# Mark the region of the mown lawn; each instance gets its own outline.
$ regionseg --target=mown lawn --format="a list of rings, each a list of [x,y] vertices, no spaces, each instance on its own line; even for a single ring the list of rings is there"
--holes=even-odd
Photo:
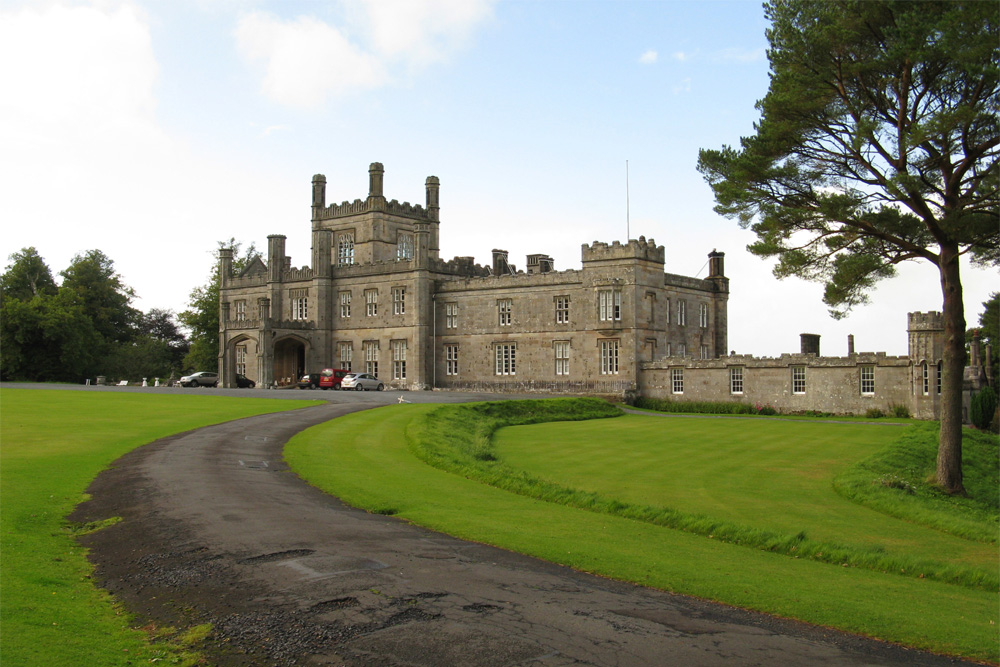
[[[65,518],[85,497],[85,489],[98,473],[128,451],[168,435],[239,418],[314,404],[306,401],[235,398],[186,394],[173,395],[20,389],[0,389],[0,569],[0,625],[0,660],[5,667],[76,667],[91,665],[181,664],[186,658],[183,643],[150,645],[147,633],[132,629],[129,617],[90,582],[91,567],[72,535],[82,527],[68,526]]]
[[[436,418],[460,431],[462,418],[441,419],[440,406],[397,405],[348,416],[298,434],[285,451],[291,467],[312,483],[354,505],[401,518],[464,538],[500,546],[594,573],[850,631],[914,647],[994,661],[998,659],[998,596],[995,590],[818,561],[720,541],[711,537],[505,491],[469,478],[504,473],[516,478],[527,467],[538,477],[621,500],[613,508],[630,502],[681,505],[700,514],[719,512],[725,520],[778,531],[804,531],[809,537],[875,543],[906,556],[958,561],[965,569],[985,567],[997,572],[997,548],[944,535],[854,505],[833,493],[832,480],[837,473],[890,443],[900,427],[808,423],[747,420],[703,426],[688,418],[670,427],[662,417],[631,417],[515,427],[501,431],[493,454],[484,442],[471,442],[466,472],[456,475],[428,465],[420,444],[434,428],[427,425]],[[919,544],[921,537],[935,541],[940,551]],[[676,428],[669,440],[654,434]]]

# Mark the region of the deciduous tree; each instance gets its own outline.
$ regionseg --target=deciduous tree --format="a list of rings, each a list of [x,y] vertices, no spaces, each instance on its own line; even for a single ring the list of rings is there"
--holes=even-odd
[[[774,0],[766,4],[771,78],[767,95],[756,104],[762,115],[752,136],[741,138],[739,147],[700,151],[698,167],[714,190],[717,212],[734,218],[757,234],[750,252],[778,260],[774,271],[778,278],[793,275],[826,283],[824,298],[836,318],[866,299],[876,282],[894,275],[897,264],[914,259],[928,262],[938,270],[942,288],[945,341],[937,481],[948,492],[962,492],[961,441],[965,318],[960,270],[961,258],[995,266],[1000,260],[998,132],[1000,40],[996,3],[959,1],[829,0]]]

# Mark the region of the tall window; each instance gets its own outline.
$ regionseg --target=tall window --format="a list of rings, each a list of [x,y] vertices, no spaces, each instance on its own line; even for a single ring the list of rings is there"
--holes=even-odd
[[[599,321],[616,321],[621,320],[621,292],[616,290],[599,290],[598,297]]]
[[[246,300],[238,300],[234,302],[235,312],[235,319],[238,321],[242,321],[246,320],[246,312],[247,304]]]
[[[365,358],[365,372],[374,376],[378,375],[379,341],[366,341],[363,343]]]
[[[378,289],[366,289],[364,293],[366,305],[366,316],[376,316],[378,312]]]
[[[677,321],[678,325],[686,326],[686,301],[682,300],[678,300]]]
[[[338,344],[339,356],[339,366],[341,369],[350,371],[352,367],[353,347],[351,342],[341,342]]]
[[[291,311],[290,315],[292,320],[298,320],[303,321],[308,319],[308,305],[307,290],[303,289],[297,289],[290,292]]]
[[[498,322],[500,326],[507,326],[511,325],[512,299],[501,299],[497,301],[498,317]]]
[[[684,394],[684,368],[673,368],[671,371],[671,386],[673,394]]]
[[[458,376],[458,359],[459,345],[445,345],[446,369],[446,375],[453,376]]]
[[[396,315],[400,315],[405,314],[405,288],[401,287],[396,288],[392,288],[393,312]]]
[[[710,359],[709,352],[709,346],[705,345],[700,345],[700,359]]]
[[[345,232],[337,235],[338,265],[350,265],[354,264],[354,232]]]
[[[351,314],[351,291],[343,291],[339,293],[340,311],[340,316],[343,318],[350,318]]]
[[[600,340],[601,366],[601,375],[618,374],[619,370],[619,339],[613,339],[609,340]]]
[[[671,324],[671,299],[667,298],[665,305],[665,312],[666,324]]]
[[[922,391],[923,395],[929,395],[929,382],[930,384],[929,367],[926,361],[922,365]]]
[[[554,342],[555,373],[558,376],[569,376],[569,365],[570,345],[569,341],[558,341]]]
[[[395,340],[391,342],[393,361],[393,380],[406,380],[406,362],[407,340]]]
[[[247,347],[244,345],[240,345],[235,348],[235,370],[237,374],[244,375],[246,374],[246,367]]]
[[[682,343],[678,345],[678,356],[679,356],[683,357],[687,355],[686,344]]]
[[[449,303],[445,305],[446,311],[446,328],[452,329],[457,327],[459,307],[457,303]]]
[[[559,324],[565,324],[569,323],[569,305],[570,301],[568,296],[560,296],[555,298],[555,321]]]
[[[793,394],[806,394],[806,368],[803,366],[791,366],[792,382],[792,388]]]
[[[699,304],[699,324],[701,328],[707,328],[709,324],[709,308],[707,304]]]
[[[397,236],[397,260],[409,260],[413,258],[414,250],[414,238],[413,234],[400,232]]]
[[[496,375],[516,375],[516,344],[511,343],[496,344],[495,351],[495,369]]]
[[[864,365],[859,368],[859,381],[861,394],[865,396],[872,396],[875,392],[875,367],[872,365]]]
[[[941,394],[942,384],[942,361],[939,361],[936,366],[937,366],[936,381],[936,392],[939,396]]]
[[[744,371],[743,367],[730,367],[730,382],[731,394],[740,395],[744,393]]]

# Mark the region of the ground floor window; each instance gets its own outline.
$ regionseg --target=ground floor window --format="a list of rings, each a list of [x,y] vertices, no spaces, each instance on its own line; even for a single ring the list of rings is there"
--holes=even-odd
[[[929,384],[930,382],[929,367],[926,361],[922,365],[922,391],[923,395],[929,395]]]
[[[365,372],[369,374],[378,377],[379,341],[365,341],[363,345],[364,346],[365,362]]]
[[[794,366],[791,368],[792,380],[792,388],[793,394],[806,394],[806,368],[803,366]]]
[[[671,370],[671,388],[673,394],[684,394],[684,368],[675,368]]]
[[[246,374],[246,366],[247,348],[244,344],[236,347],[235,352],[235,370],[237,374],[244,375]]]
[[[339,366],[341,369],[350,371],[352,367],[351,368],[353,353],[353,345],[349,342],[341,342],[338,344],[339,356]]]
[[[600,340],[601,367],[601,375],[615,374],[619,373],[619,339],[613,339],[609,340]]]
[[[871,365],[860,366],[859,373],[860,371],[860,390],[862,395],[867,396],[872,396],[875,392],[875,367]]]
[[[730,376],[731,394],[740,395],[744,393],[744,371],[743,367],[730,367]]]
[[[940,360],[937,364],[936,383],[936,392],[939,396],[941,394],[942,384],[942,363]]]
[[[558,376],[569,376],[569,365],[570,345],[569,341],[556,341],[554,344],[555,368],[555,374]]]
[[[393,365],[393,380],[406,380],[406,364],[407,340],[395,340],[390,344],[392,345]]]
[[[502,344],[497,344],[495,350],[495,371],[496,375],[516,375],[516,344],[512,343],[504,343]]]
[[[453,376],[458,376],[458,357],[459,345],[445,345],[446,369],[446,375]]]

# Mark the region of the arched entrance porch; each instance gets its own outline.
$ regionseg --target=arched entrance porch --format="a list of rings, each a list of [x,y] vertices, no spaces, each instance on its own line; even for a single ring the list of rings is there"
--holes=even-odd
[[[289,336],[278,340],[274,342],[273,363],[273,379],[280,386],[294,384],[305,371],[306,347],[308,342],[295,336]]]

